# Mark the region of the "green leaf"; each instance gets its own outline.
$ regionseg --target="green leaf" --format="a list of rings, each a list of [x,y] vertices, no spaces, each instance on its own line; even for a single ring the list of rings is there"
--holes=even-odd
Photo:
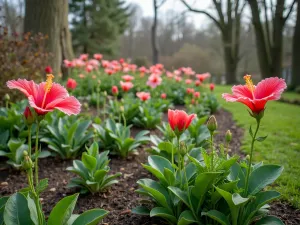
[[[158,170],[163,174],[164,172],[164,168],[168,168],[169,170],[174,171],[173,167],[172,166],[170,161],[160,156],[156,155],[153,155],[148,157],[148,162],[150,166]]]
[[[177,218],[173,215],[171,211],[166,208],[160,207],[157,207],[153,208],[150,212],[150,217],[154,217],[154,216],[163,218],[172,223],[176,224],[177,222]]]
[[[97,170],[94,175],[94,180],[98,183],[102,181],[105,176],[108,172],[109,171],[105,170],[101,169],[102,170]]]
[[[173,143],[167,142],[162,142],[158,144],[158,148],[161,150],[165,151],[171,154],[173,150],[175,153],[175,149],[172,144]]]
[[[9,198],[10,197],[6,196],[1,198],[0,199],[0,225],[2,225],[4,222],[3,214],[4,214],[5,205],[7,201]]]
[[[201,215],[207,216],[213,219],[218,222],[222,225],[230,225],[230,222],[227,217],[223,213],[216,210],[211,210],[207,212],[203,212]]]
[[[33,199],[29,196],[29,195],[28,193],[27,200],[28,206],[30,213],[30,217],[33,222],[35,225],[39,225],[38,218],[37,208],[35,203]]]
[[[168,189],[174,194],[184,203],[189,207],[191,207],[190,204],[188,197],[187,192],[181,190],[180,188],[169,186]]]
[[[109,212],[105,210],[101,209],[92,209],[87,211],[86,211],[79,216],[73,223],[72,225],[95,225],[99,224],[99,223]]]
[[[77,201],[78,197],[79,194],[73,194],[75,195],[68,196],[60,200],[55,206],[52,210],[49,217],[48,221],[48,225],[64,225],[68,221],[71,216]]]
[[[87,154],[85,151],[82,155],[82,161],[86,168],[87,168],[91,171],[92,171],[96,168],[97,162],[96,158]]]
[[[279,218],[272,216],[268,216],[264,217],[261,219],[256,223],[254,224],[257,225],[284,225],[284,224]]]
[[[237,224],[237,221],[240,207],[248,201],[250,199],[245,199],[240,196],[236,193],[234,193],[234,197],[232,194],[217,187],[216,186],[216,190],[220,193],[227,203],[230,209],[232,220],[232,224]]]
[[[203,203],[207,192],[212,186],[215,180],[221,173],[217,172],[204,172],[206,173],[202,173],[197,176],[195,181],[195,185],[192,189],[192,195],[197,198],[198,202],[197,210],[198,212],[200,208]]]
[[[93,143],[87,150],[89,154],[90,155],[96,158],[99,152],[99,150],[98,152],[99,148],[97,142],[93,142]]]
[[[48,179],[46,178],[41,180],[40,180],[36,190],[38,194],[44,191],[48,186]]]
[[[182,212],[179,217],[177,225],[188,225],[194,223],[198,223],[198,222],[194,217],[191,211],[190,210],[186,210]]]
[[[66,225],[72,225],[77,218],[79,217],[79,214],[72,214],[68,221],[67,221]]]
[[[264,136],[262,137],[258,137],[254,140],[261,142],[263,142],[267,137],[268,136]]]
[[[169,186],[174,185],[176,179],[174,174],[170,169],[166,168],[164,168],[164,176]]]
[[[149,192],[150,196],[154,196],[153,197],[159,205],[163,206],[164,207],[169,208],[169,204],[168,203],[170,200],[170,198],[167,190],[161,185],[157,182],[147,178],[146,179],[142,179],[137,182],[145,191]]]
[[[138,206],[134,208],[131,210],[131,214],[132,213],[140,215],[144,215],[148,216],[150,215],[150,211],[147,207],[143,206]]]
[[[50,156],[51,156],[51,152],[44,150],[42,151],[40,151],[38,157],[39,158],[46,158]]]
[[[4,214],[4,223],[7,225],[34,225],[30,217],[30,212],[28,207],[27,200],[24,195],[19,193],[15,193],[8,199],[5,205]]]
[[[271,184],[279,177],[283,170],[283,168],[282,166],[274,165],[263,165],[254,170],[250,175],[249,182],[248,195],[254,195],[267,186],[267,185]]]

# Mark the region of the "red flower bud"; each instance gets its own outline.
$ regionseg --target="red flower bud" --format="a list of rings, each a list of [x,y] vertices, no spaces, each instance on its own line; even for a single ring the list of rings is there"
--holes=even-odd
[[[173,132],[174,130],[177,136],[181,134],[189,127],[192,121],[196,116],[196,114],[194,114],[188,115],[185,111],[181,110],[170,110],[169,108],[168,113],[168,120]]]
[[[166,99],[167,97],[166,93],[162,93],[161,96],[162,99]]]
[[[45,73],[47,74],[51,74],[53,71],[51,67],[52,66],[49,66],[45,67]]]
[[[210,85],[210,90],[213,91],[215,87],[215,86],[212,82]]]
[[[29,125],[33,124],[35,120],[35,118],[31,111],[29,107],[27,106],[25,109],[23,114],[25,118],[25,122]]]
[[[116,96],[117,94],[118,96],[118,87],[116,86],[112,86],[112,94]]]
[[[73,90],[76,88],[77,84],[77,83],[74,79],[70,78],[67,80],[66,86],[68,89]]]

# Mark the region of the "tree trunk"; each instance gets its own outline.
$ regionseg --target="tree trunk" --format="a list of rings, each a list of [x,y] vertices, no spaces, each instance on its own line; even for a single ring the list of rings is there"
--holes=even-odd
[[[225,74],[226,84],[235,84],[236,82],[236,77],[237,63],[237,59],[236,61],[232,54],[232,49],[229,45],[228,47],[228,42],[226,47],[226,43],[222,43],[224,44],[224,56],[225,70]]]
[[[159,59],[159,53],[157,43],[156,31],[157,31],[157,0],[153,0],[154,14],[153,24],[151,30],[151,39],[153,56],[152,62],[153,60],[153,65],[158,63]]]
[[[300,85],[300,40],[300,0],[298,0],[297,9],[297,16],[295,28],[294,32],[293,43],[293,49],[292,68],[292,83],[293,87],[299,87]]]
[[[72,40],[71,33],[69,29],[68,15],[69,11],[69,5],[68,0],[62,0],[64,5],[63,4],[62,19],[62,23],[60,39],[61,49],[62,56],[62,60],[66,59],[71,60],[74,58],[74,54],[72,46]],[[69,69],[65,67],[63,61],[61,63],[61,69],[63,76],[62,75],[63,80],[66,80],[68,78],[69,74]]]
[[[256,48],[260,69],[262,78],[268,77],[271,76],[270,71],[270,57],[268,53],[267,45],[264,33],[264,30],[260,19],[260,15],[257,1],[255,0],[248,0],[251,9],[252,15],[252,22],[254,27],[256,39]]]
[[[41,33],[48,36],[47,45],[46,47],[52,55],[50,59],[49,64],[52,68],[55,75],[61,72],[63,58],[72,59],[74,55],[72,49],[71,38],[68,26],[68,0],[26,0],[25,6],[24,32],[30,32],[33,34]]]

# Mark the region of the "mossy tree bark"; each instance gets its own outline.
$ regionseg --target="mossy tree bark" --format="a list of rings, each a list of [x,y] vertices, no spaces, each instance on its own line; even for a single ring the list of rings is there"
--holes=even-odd
[[[294,32],[293,43],[293,50],[292,69],[292,83],[293,87],[297,87],[300,86],[300,0],[297,0],[298,4],[297,5],[297,16],[295,28]]]

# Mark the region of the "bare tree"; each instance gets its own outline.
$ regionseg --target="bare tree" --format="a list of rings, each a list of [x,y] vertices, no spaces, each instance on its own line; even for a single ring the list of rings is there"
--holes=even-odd
[[[161,0],[159,3],[158,0],[153,0],[153,5],[154,13],[153,22],[151,30],[151,39],[153,59],[152,58],[153,64],[157,64],[159,60],[159,53],[157,39],[157,31],[158,13],[158,9],[167,1],[165,0]]]
[[[258,57],[261,74],[263,78],[274,76],[281,76],[283,47],[283,32],[285,24],[291,13],[296,0],[294,0],[288,7],[285,0],[277,0],[275,5],[273,0],[269,0],[269,5],[266,0],[261,1],[255,0],[248,0],[251,9],[252,15],[252,21],[254,28],[256,36],[257,55]],[[271,18],[268,17],[271,15]]]
[[[300,0],[297,0],[297,16],[295,28],[294,32],[293,43],[292,70],[292,83],[294,87],[296,87],[300,86],[300,44]]]
[[[25,8],[24,32],[31,32],[35,34],[40,32],[45,35],[48,35],[49,37],[47,45],[48,51],[52,53],[53,55],[51,62],[49,62],[53,69],[54,73],[60,73],[63,58],[69,59],[73,58],[73,53],[70,34],[69,32],[68,21],[67,14],[68,16],[68,0],[26,0]]]
[[[240,35],[241,19],[242,13],[246,5],[244,1],[236,0],[227,0],[224,8],[221,0],[212,0],[215,9],[217,14],[217,18],[211,13],[207,11],[203,10],[196,9],[189,5],[185,0],[181,0],[184,5],[192,12],[204,14],[205,15],[214,22],[214,23],[219,29],[221,33],[223,44],[225,70],[226,83],[231,84],[236,83],[236,73],[239,60]]]

